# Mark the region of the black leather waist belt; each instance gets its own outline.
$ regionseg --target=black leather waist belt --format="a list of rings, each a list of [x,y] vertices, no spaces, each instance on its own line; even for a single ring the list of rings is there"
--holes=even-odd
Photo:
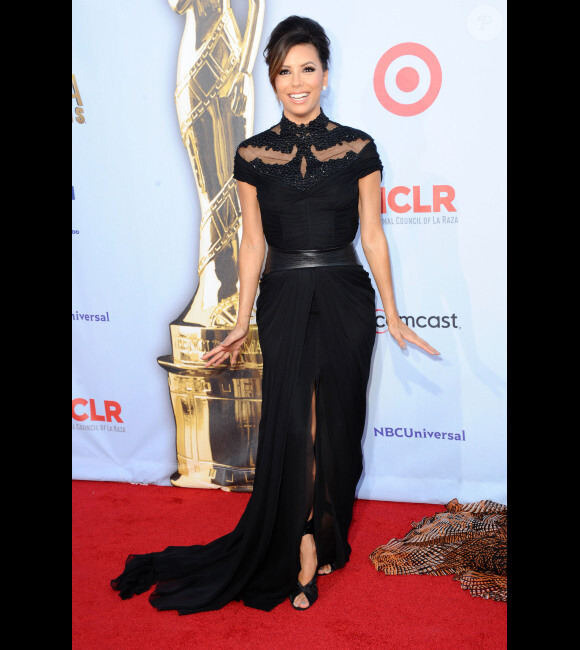
[[[264,275],[273,271],[301,268],[324,266],[353,265],[361,265],[352,243],[343,246],[321,250],[298,250],[288,251],[279,249],[269,246],[264,269]]]

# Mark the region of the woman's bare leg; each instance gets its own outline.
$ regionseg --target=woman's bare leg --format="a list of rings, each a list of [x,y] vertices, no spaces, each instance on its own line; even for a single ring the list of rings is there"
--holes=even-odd
[[[315,542],[312,534],[307,534],[302,536],[300,548],[300,559],[301,569],[298,578],[300,584],[305,585],[309,583],[315,575],[317,567],[317,559]],[[311,406],[311,432],[313,445],[314,445],[316,433],[316,409],[315,411],[316,399],[315,390],[313,390]],[[294,600],[295,607],[305,608],[309,606],[309,602],[306,596],[301,592]],[[313,462],[313,483],[315,477],[316,469],[315,460]],[[313,515],[313,510],[311,509],[308,519],[311,519]]]

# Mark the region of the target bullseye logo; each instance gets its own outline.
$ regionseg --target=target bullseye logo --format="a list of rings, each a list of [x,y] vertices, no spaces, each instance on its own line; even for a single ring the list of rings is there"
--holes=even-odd
[[[401,43],[387,50],[379,60],[375,69],[373,83],[376,96],[383,107],[392,113],[401,116],[414,116],[424,111],[432,105],[439,93],[442,81],[442,74],[441,67],[437,58],[427,47],[416,43]]]

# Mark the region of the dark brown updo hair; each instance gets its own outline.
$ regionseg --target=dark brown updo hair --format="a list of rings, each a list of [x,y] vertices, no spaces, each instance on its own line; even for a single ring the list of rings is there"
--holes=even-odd
[[[272,32],[264,52],[265,59],[269,69],[269,80],[275,92],[275,81],[289,51],[293,46],[301,44],[312,44],[316,49],[324,71],[327,70],[330,57],[330,41],[321,25],[315,21],[309,18],[292,15],[279,23]]]

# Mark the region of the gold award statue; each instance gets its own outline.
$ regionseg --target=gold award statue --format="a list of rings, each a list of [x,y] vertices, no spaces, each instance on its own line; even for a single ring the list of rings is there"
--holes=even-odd
[[[193,299],[179,317],[170,324],[172,355],[159,357],[157,362],[169,372],[169,387],[176,424],[177,470],[170,478],[172,485],[184,487],[219,488],[229,491],[252,491],[258,428],[261,411],[261,382],[262,356],[254,318],[235,368],[225,364],[215,368],[205,368],[200,356],[224,340],[236,321],[239,301],[238,253],[241,212],[233,171],[233,160],[237,144],[252,135],[254,102],[251,72],[260,38],[264,9],[263,0],[249,0],[246,28],[242,37],[228,0],[168,0],[172,9],[186,18],[179,54],[175,99],[181,135],[191,163],[200,200],[201,214],[198,273],[199,283]]]

